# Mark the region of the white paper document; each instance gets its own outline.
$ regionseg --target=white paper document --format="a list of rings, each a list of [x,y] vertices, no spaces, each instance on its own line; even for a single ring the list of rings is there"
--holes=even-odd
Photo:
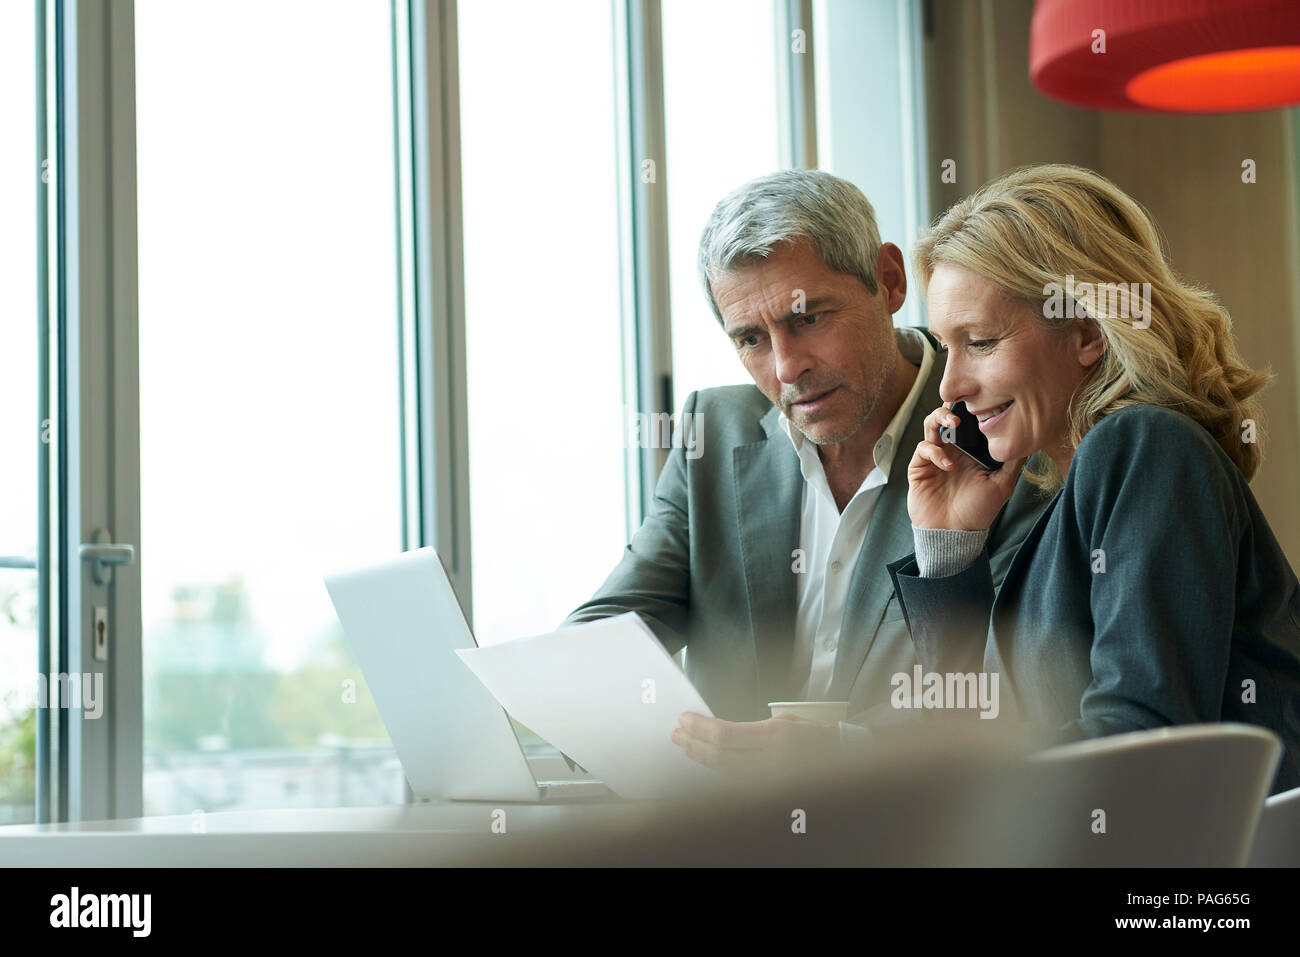
[[[711,710],[638,614],[630,612],[619,616],[570,626],[551,633],[456,652],[511,716],[564,752],[620,796],[634,800],[696,795],[714,790],[721,784],[718,774],[692,760],[670,739],[680,713],[687,710],[711,717]]]

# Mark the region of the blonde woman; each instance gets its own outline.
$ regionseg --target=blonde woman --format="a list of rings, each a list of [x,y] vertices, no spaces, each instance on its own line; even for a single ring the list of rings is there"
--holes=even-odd
[[[1233,341],[1230,317],[1209,292],[1185,284],[1172,271],[1153,222],[1140,206],[1108,180],[1080,167],[1048,165],[1015,170],[950,208],[915,249],[916,271],[927,294],[931,332],[948,353],[938,408],[930,413],[907,473],[916,552],[888,566],[922,667],[936,673],[983,671],[999,674],[1003,709],[1069,740],[1176,724],[1241,720],[1279,733],[1285,746],[1273,791],[1300,786],[1300,586],[1248,486],[1261,457],[1260,409],[1254,397],[1271,376],[1246,367]],[[1012,494],[1023,471],[1050,501],[1021,545],[995,595],[985,548],[987,529]],[[958,400],[974,413],[1000,471],[987,472],[949,444]]]

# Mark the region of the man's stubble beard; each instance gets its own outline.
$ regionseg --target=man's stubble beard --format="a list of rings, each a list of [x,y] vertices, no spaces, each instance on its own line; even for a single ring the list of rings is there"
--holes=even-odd
[[[806,439],[818,446],[832,445],[845,441],[853,436],[870,417],[875,408],[876,402],[872,401],[868,403],[855,423],[845,431],[828,436],[818,438],[810,435],[796,422],[796,426]]]
[[[865,405],[860,415],[852,426],[840,433],[818,439],[809,435],[795,423],[797,429],[810,441],[819,446],[831,445],[848,440],[859,430],[872,415],[889,385],[890,364],[895,356],[887,349],[882,349],[883,357],[879,367],[875,370],[875,380],[878,384],[875,395],[865,401]]]

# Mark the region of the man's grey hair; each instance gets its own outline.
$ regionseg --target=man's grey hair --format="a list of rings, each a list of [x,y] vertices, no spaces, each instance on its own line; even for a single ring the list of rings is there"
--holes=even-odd
[[[881,244],[873,208],[862,192],[852,183],[821,170],[783,170],[750,181],[723,198],[715,207],[701,235],[698,259],[699,273],[710,305],[720,324],[724,322],[711,289],[711,280],[723,272],[767,258],[779,245],[803,239],[810,240],[829,269],[857,276],[873,295],[877,290],[874,268]]]

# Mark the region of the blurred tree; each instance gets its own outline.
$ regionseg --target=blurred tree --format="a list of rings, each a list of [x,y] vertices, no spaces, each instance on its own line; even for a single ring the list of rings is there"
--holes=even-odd
[[[30,807],[35,805],[36,771],[34,760],[36,745],[36,713],[34,707],[29,707],[0,724],[0,804],[21,807]],[[29,815],[23,815],[24,819],[29,819]]]
[[[15,704],[12,692],[0,704],[0,805],[9,809],[4,819],[15,823],[32,820],[36,796],[36,714],[34,705]],[[32,631],[35,625],[36,575],[32,572],[22,576],[28,581],[21,585],[6,584],[0,587],[0,620],[20,631]]]
[[[383,741],[387,734],[359,667],[352,658],[342,631],[336,626],[314,640],[308,659],[311,663],[279,677],[280,690],[277,696],[277,716],[295,747],[313,747],[322,734],[336,735],[345,739]]]
[[[201,737],[223,737],[230,748],[316,747],[322,734],[360,741],[383,741],[387,735],[359,668],[352,661],[342,632],[336,627],[313,640],[307,662],[288,674],[263,667],[224,672],[170,670],[155,672],[146,684],[146,720],[148,745],[155,750],[178,752],[197,750]],[[250,642],[231,638],[231,644],[247,648]],[[197,634],[192,631],[184,637],[192,640]],[[216,634],[204,634],[205,639],[216,639]],[[232,630],[239,624],[227,623]]]

